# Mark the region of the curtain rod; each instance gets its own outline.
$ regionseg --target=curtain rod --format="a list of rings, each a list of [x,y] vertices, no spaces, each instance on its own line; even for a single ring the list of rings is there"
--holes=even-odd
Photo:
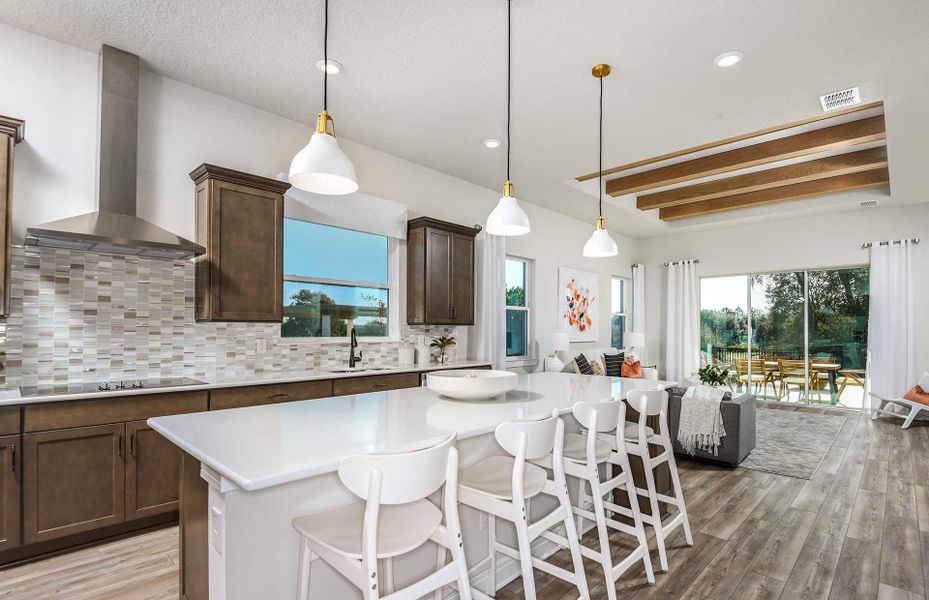
[[[681,264],[687,261],[684,260],[680,260],[682,261],[676,261],[666,262],[665,261],[664,266],[668,266],[680,264]],[[692,262],[696,264],[700,262],[699,259],[693,259]]]
[[[879,246],[883,246],[897,244],[901,243],[901,240],[891,240],[887,241],[876,242]],[[872,247],[874,243],[870,242],[862,244],[862,249],[866,249]],[[920,238],[912,238],[908,240],[914,245],[920,242]]]

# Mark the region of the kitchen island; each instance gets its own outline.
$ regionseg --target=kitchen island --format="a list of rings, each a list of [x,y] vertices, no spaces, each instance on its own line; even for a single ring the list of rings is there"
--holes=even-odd
[[[516,389],[492,401],[464,402],[449,400],[424,387],[149,419],[150,426],[186,452],[181,488],[181,531],[182,592],[187,600],[216,599],[291,598],[295,596],[298,538],[290,523],[295,516],[331,510],[359,500],[341,485],[335,472],[340,459],[351,454],[401,451],[416,448],[450,433],[457,433],[461,467],[500,452],[491,434],[499,422],[543,418],[555,409],[566,415],[578,401],[601,401],[624,396],[633,389],[653,388],[668,382],[575,375],[564,373],[520,374]],[[325,566],[315,566],[311,597],[331,599],[360,597],[357,591]],[[487,553],[483,518],[464,508],[461,516],[469,564],[476,562]],[[426,546],[394,562],[399,586],[407,579],[434,568],[435,552]],[[208,483],[207,494],[196,491],[197,476]]]

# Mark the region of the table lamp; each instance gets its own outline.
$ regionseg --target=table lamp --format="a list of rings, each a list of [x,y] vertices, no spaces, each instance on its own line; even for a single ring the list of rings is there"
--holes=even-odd
[[[644,348],[645,344],[645,336],[643,332],[626,332],[623,338],[624,344],[626,348],[632,351],[640,360],[644,360],[643,356],[636,352],[636,348]]]
[[[545,334],[542,345],[545,356],[544,367],[545,371],[560,372],[564,369],[564,364],[558,356],[558,352],[570,350],[569,339],[567,332],[558,331]]]

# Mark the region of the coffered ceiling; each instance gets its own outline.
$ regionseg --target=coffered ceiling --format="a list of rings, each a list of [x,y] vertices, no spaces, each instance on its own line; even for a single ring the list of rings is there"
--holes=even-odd
[[[857,84],[864,101],[884,100],[891,192],[865,190],[666,222],[658,219],[658,210],[638,211],[634,194],[607,199],[608,227],[639,238],[687,229],[728,226],[747,221],[828,211],[859,210],[858,201],[879,196],[884,206],[925,201],[925,142],[929,137],[929,116],[923,108],[929,89],[924,67],[929,61],[929,3],[919,0],[869,2],[789,0],[750,3],[736,0],[575,0],[513,0],[513,176],[522,200],[592,221],[596,213],[596,182],[577,183],[573,178],[597,168],[597,85],[589,70],[594,63],[610,62],[614,73],[605,83],[605,165],[622,164],[818,114],[820,95]],[[345,71],[330,80],[330,105],[341,136],[490,188],[500,188],[504,177],[504,149],[489,150],[480,143],[486,138],[505,138],[505,0],[336,0],[330,3],[330,57],[344,64]],[[320,107],[321,81],[314,64],[322,55],[322,1],[201,0],[196,2],[125,0],[0,0],[0,22],[95,52],[103,42],[134,52],[154,71],[283,116],[310,124]],[[732,48],[742,51],[745,60],[728,70],[714,66],[713,57]]]

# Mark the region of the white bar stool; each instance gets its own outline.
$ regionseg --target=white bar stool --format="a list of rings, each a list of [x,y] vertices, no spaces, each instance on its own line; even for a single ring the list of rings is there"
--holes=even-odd
[[[459,502],[484,512],[489,516],[488,535],[489,556],[474,566],[475,571],[489,562],[491,593],[496,593],[496,553],[500,553],[520,561],[525,600],[535,600],[536,596],[533,574],[535,568],[575,585],[584,600],[590,598],[566,483],[562,453],[565,426],[555,410],[552,416],[538,421],[501,423],[495,430],[495,438],[508,455],[490,457],[462,470],[459,476]],[[566,545],[571,551],[574,573],[531,555],[531,542],[550,528],[562,523],[566,529]],[[558,498],[558,505],[551,513],[530,524],[526,501],[540,494],[546,494]],[[498,517],[514,523],[519,547],[515,549],[497,541],[495,521]],[[526,461],[552,456],[553,480],[549,480],[545,469]],[[476,589],[472,589],[473,597],[486,600],[492,597]]]
[[[354,494],[365,501],[323,513],[296,517],[292,524],[301,536],[298,582],[298,600],[309,600],[310,569],[315,554],[362,591],[364,600],[380,599],[378,561],[385,558],[385,598],[392,600],[414,600],[457,581],[460,598],[470,600],[470,588],[462,541],[457,503],[458,454],[454,444],[456,436],[452,435],[435,445],[408,453],[347,456],[340,461],[338,469],[340,480]],[[393,588],[392,558],[412,551],[430,540],[451,551],[452,561],[432,574],[395,592]],[[446,525],[442,525],[443,511],[425,499],[444,485],[444,514]]]
[[[694,545],[691,530],[668,429],[667,415],[668,393],[663,389],[655,390],[634,390],[627,393],[626,402],[639,413],[638,423],[627,423],[624,430],[625,445],[628,453],[638,456],[642,461],[646,483],[646,489],[636,487],[637,494],[649,499],[651,514],[642,513],[642,521],[654,528],[657,543],[661,570],[665,572],[669,571],[665,541],[671,532],[678,526],[683,527],[686,543],[690,546]],[[655,484],[654,469],[667,461],[672,481],[673,497],[658,493]],[[658,505],[659,501],[676,508],[678,512],[668,519],[667,523],[663,522]],[[650,416],[657,416],[659,428],[658,434],[645,423]],[[651,456],[649,444],[660,446],[662,451],[656,456]]]
[[[625,571],[639,561],[643,563],[648,583],[654,584],[655,580],[644,527],[632,478],[624,440],[626,407],[622,401],[616,399],[602,403],[580,402],[574,405],[573,414],[586,433],[569,433],[565,435],[564,456],[566,474],[578,478],[580,484],[578,504],[572,510],[579,520],[578,531],[583,532],[583,517],[596,523],[600,546],[600,552],[581,545],[581,554],[601,564],[605,575],[608,600],[616,600],[615,583]],[[637,546],[615,565],[613,564],[608,527],[636,538]],[[603,499],[619,487],[627,493],[630,504],[628,508]],[[585,483],[590,485],[593,512],[585,508]],[[632,526],[612,518],[615,513],[632,519]],[[599,465],[607,465],[607,481],[601,481]],[[612,445],[599,437],[611,434],[615,438]],[[546,532],[545,537],[554,541],[560,541],[550,532]],[[612,466],[619,466],[619,475],[612,476]]]

